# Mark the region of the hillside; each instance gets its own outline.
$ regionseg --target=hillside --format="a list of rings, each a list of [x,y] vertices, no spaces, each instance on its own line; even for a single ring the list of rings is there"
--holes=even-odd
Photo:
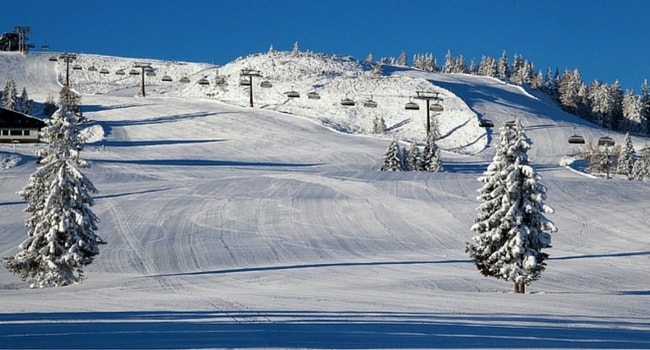
[[[566,143],[575,128],[589,140],[602,136],[601,131],[561,111],[524,89],[488,78],[422,72],[402,67],[386,67],[381,78],[372,77],[371,67],[345,57],[323,55],[255,54],[219,67],[208,64],[80,55],[78,62],[84,69],[71,71],[72,87],[81,93],[85,117],[92,119],[92,137],[83,155],[93,166],[85,172],[100,190],[94,210],[101,220],[98,234],[109,243],[85,271],[88,278],[82,285],[35,291],[4,269],[0,269],[0,348],[51,347],[206,348],[221,347],[336,348],[505,348],[536,347],[571,348],[650,348],[649,293],[648,183],[589,177],[559,165],[563,157],[575,150]],[[498,124],[518,116],[535,145],[530,155],[549,189],[548,204],[557,211],[549,216],[561,230],[554,236],[547,270],[525,295],[512,295],[510,283],[482,277],[463,251],[475,216],[477,179],[491,159],[496,132],[478,127],[479,118],[491,118]],[[404,140],[422,141],[425,121],[424,102],[418,112],[403,109],[416,90],[439,92],[445,109],[439,116],[445,173],[383,173],[378,171],[385,149],[394,133]],[[25,237],[23,203],[17,195],[35,169],[32,145],[0,144],[0,153],[13,164],[0,171],[0,254],[12,255]],[[58,93],[64,72],[63,63],[48,61],[50,54],[0,54],[0,83],[12,78],[36,100]],[[240,69],[259,69],[273,88],[254,87],[256,108],[248,108],[247,90],[239,86]],[[134,62],[151,62],[157,76],[147,78],[147,98],[138,97],[140,78],[127,74]],[[387,136],[369,134],[373,117],[382,116],[391,130]],[[378,108],[340,106],[346,96],[360,102],[372,96]],[[214,83],[218,73],[229,82],[226,88],[196,84],[203,76]],[[106,76],[86,69],[91,65],[111,71]],[[297,90],[301,98],[289,99],[283,92]],[[309,91],[319,91],[320,101],[306,98]],[[170,84],[160,80],[163,74],[175,78]],[[125,76],[114,75],[119,68],[127,71]],[[647,141],[634,139],[639,149]],[[185,75],[191,83],[178,82]]]

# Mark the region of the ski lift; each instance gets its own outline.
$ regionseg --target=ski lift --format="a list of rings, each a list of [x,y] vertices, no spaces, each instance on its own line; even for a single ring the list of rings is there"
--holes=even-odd
[[[609,136],[604,136],[599,138],[598,143],[599,146],[614,146],[615,144],[615,143],[614,139]]]
[[[570,144],[584,144],[585,142],[585,140],[583,136],[576,134],[575,129],[574,127],[574,134],[569,137],[568,142]]]
[[[58,61],[58,58],[55,56],[51,56],[49,59],[49,61],[56,62]]]
[[[518,123],[514,120],[512,120],[507,122],[506,121],[505,126],[509,128],[513,127]]]
[[[50,50],[50,46],[48,44],[44,44],[41,46],[41,50],[44,51],[48,51]]]
[[[249,78],[247,77],[244,77],[240,78],[240,86],[250,86],[251,84],[251,82]]]
[[[139,75],[140,75],[140,71],[136,69],[132,69],[129,71],[129,75],[134,75],[132,76]]]
[[[409,102],[405,104],[405,109],[408,110],[419,110],[419,105],[417,103],[410,101]]]
[[[181,83],[189,83],[190,81],[190,80],[187,76],[185,76],[183,77],[179,80]]]
[[[372,95],[369,99],[365,101],[363,106],[365,107],[372,108],[376,108],[378,106],[377,102],[372,99]]]
[[[109,70],[104,68],[100,70],[99,73],[102,74],[109,74]]]
[[[154,71],[148,71],[147,73],[146,71],[146,76],[152,77],[156,76],[156,72]]]
[[[88,71],[97,71],[97,68],[94,66],[90,66],[88,69]]]
[[[354,100],[351,99],[346,97],[341,100],[341,105],[346,106],[354,106],[355,104]]]
[[[82,66],[80,65],[73,65],[73,70],[81,70],[82,68]]]
[[[433,112],[440,112],[444,111],[444,109],[442,105],[436,102],[437,103],[431,104],[429,110]]]
[[[299,92],[295,91],[296,90],[292,90],[285,93],[288,96],[286,97],[293,98],[299,98],[300,96]]]
[[[486,128],[490,128],[494,127],[494,124],[492,120],[488,119],[484,119],[479,121],[479,127]]]
[[[205,77],[200,79],[199,79],[197,83],[200,85],[206,86],[204,85],[210,85],[209,81]]]
[[[260,83],[260,87],[265,88],[270,88],[272,87],[272,83],[270,81],[266,80]]]
[[[226,80],[223,76],[218,76],[215,78],[215,82],[217,86],[227,86],[228,84]]]
[[[124,70],[120,69],[121,70],[118,70],[114,73],[117,75],[125,75],[125,74]]]
[[[165,82],[171,82],[174,80],[170,77],[172,76],[166,75],[165,74],[162,78],[162,81]]]
[[[308,99],[320,99],[320,95],[317,92],[313,91],[311,92],[309,92],[307,96],[308,96]]]

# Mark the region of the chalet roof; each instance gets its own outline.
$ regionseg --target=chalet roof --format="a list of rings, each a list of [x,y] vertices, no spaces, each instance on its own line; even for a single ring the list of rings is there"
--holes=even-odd
[[[1,108],[0,109],[0,128],[42,128],[46,125],[45,122],[37,118],[18,112]]]

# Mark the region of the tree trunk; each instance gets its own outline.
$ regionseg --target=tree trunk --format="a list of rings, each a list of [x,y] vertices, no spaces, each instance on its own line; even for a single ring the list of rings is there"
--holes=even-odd
[[[514,292],[515,294],[519,294],[520,293],[525,294],[525,284],[521,283],[514,282]]]

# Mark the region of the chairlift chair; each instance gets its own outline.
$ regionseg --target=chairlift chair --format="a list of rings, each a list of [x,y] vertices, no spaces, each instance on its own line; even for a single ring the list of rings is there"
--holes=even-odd
[[[609,136],[604,136],[599,138],[598,143],[599,146],[614,146],[615,144],[615,142],[613,138]]]
[[[419,105],[417,103],[410,101],[405,104],[405,109],[408,110],[419,110]]]
[[[189,83],[190,81],[191,80],[187,77],[186,76],[182,77],[179,81],[182,83]]]
[[[174,80],[170,77],[172,76],[166,75],[165,74],[162,78],[162,81],[165,82],[171,82]]]
[[[375,101],[371,99],[365,101],[363,106],[365,107],[372,108],[376,108],[378,105],[379,104]]]
[[[82,68],[82,66],[80,65],[73,65],[73,70],[81,70]]]
[[[289,98],[299,98],[300,96],[299,92],[293,90],[285,93]]]
[[[129,75],[134,75],[132,76],[139,75],[140,75],[140,71],[136,69],[132,69],[129,71]]]
[[[444,109],[442,105],[438,103],[431,104],[429,110],[433,112],[440,112],[444,111]]]
[[[97,71],[97,68],[94,66],[90,66],[88,69],[88,71]]]
[[[242,77],[240,80],[240,86],[250,86],[251,84],[250,79],[247,77]]]
[[[55,56],[51,56],[49,59],[49,61],[56,62],[58,61],[58,58]]]
[[[272,83],[270,81],[266,80],[260,83],[260,87],[265,88],[270,88],[272,87]]]
[[[41,50],[44,51],[49,51],[50,47],[48,44],[44,44],[41,46]]]
[[[511,128],[509,127],[513,127],[518,123],[514,120],[510,120],[512,121],[507,121],[505,124],[505,126]]]
[[[209,80],[205,78],[200,78],[202,79],[199,79],[197,83],[200,85],[206,86],[204,85],[210,85]]]
[[[313,91],[311,92],[309,92],[307,96],[308,96],[308,99],[320,99],[320,95],[317,92]]]
[[[488,119],[484,119],[479,121],[479,127],[486,128],[490,128],[494,127],[494,124],[492,120]]]
[[[100,70],[99,73],[102,74],[109,74],[109,70],[104,68]]]
[[[125,74],[124,70],[120,69],[121,70],[118,70],[114,73],[117,75],[125,75]]]
[[[147,73],[146,71],[146,76],[152,77],[156,76],[156,72],[154,71],[148,71]]]
[[[574,134],[569,137],[568,142],[570,144],[584,144],[585,142],[585,140],[583,136],[576,134],[575,129],[574,127]]]
[[[343,98],[341,101],[341,105],[346,106],[354,106],[355,104],[354,100],[353,100],[349,98]]]

